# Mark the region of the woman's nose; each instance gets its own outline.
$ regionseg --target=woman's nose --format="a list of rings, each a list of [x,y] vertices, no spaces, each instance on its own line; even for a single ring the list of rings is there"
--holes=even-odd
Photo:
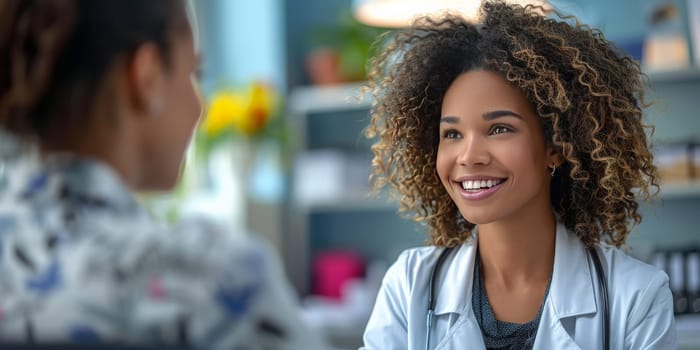
[[[457,161],[458,161],[459,165],[468,166],[472,166],[485,165],[489,163],[491,158],[485,141],[475,136],[465,136]]]

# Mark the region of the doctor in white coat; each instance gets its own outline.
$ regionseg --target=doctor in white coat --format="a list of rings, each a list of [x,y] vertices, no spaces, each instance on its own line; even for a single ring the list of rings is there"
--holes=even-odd
[[[559,224],[557,228],[554,263],[550,291],[545,302],[534,345],[534,349],[602,349],[603,323],[598,281],[594,267],[581,241]],[[672,299],[666,274],[651,266],[633,259],[616,249],[608,246],[599,248],[609,290],[615,292],[610,295],[610,349],[676,349],[676,343]],[[386,276],[365,334],[365,349],[425,349],[427,338],[427,306],[430,275],[440,249],[433,247],[406,250],[391,267]],[[428,349],[485,349],[481,331],[472,309],[472,284],[477,242],[462,245],[448,257],[436,279],[435,315],[431,329],[431,343]]]
[[[612,44],[586,27],[544,16],[532,9],[490,0],[482,5],[482,25],[474,25],[456,16],[419,20],[410,30],[399,32],[372,63],[370,81],[375,100],[367,136],[375,137],[373,171],[376,188],[389,184],[400,194],[402,209],[414,211],[413,219],[424,223],[432,239],[431,246],[406,250],[387,271],[364,335],[364,349],[675,349],[676,343],[672,298],[666,273],[626,255],[622,250],[633,224],[640,221],[638,197],[648,197],[657,181],[642,116],[642,75],[639,65],[619,54]],[[452,247],[439,267],[435,267],[444,247]]]

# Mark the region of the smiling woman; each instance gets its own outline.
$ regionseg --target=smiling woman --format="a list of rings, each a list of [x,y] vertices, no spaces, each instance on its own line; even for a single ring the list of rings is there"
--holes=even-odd
[[[489,71],[475,70],[459,75],[446,92],[443,101],[440,125],[440,136],[436,161],[437,172],[444,187],[466,220],[474,224],[486,224],[493,221],[513,219],[508,216],[519,215],[530,218],[546,218],[550,200],[548,167],[554,169],[561,164],[561,158],[550,144],[546,144],[539,118],[524,94],[499,75]]]
[[[410,29],[393,33],[383,51],[371,62],[369,88],[373,93],[372,118],[366,134],[375,141],[372,178],[377,190],[387,186],[400,195],[401,211],[427,227],[432,246],[405,251],[387,272],[364,336],[366,349],[434,349],[460,348],[479,349],[600,349],[675,348],[676,341],[671,293],[665,273],[628,256],[618,248],[625,244],[633,223],[641,222],[636,192],[649,199],[657,181],[642,116],[644,85],[639,65],[625,56],[598,31],[569,20],[540,14],[542,9],[512,5],[498,0],[484,2],[479,26],[452,15],[418,19]]]

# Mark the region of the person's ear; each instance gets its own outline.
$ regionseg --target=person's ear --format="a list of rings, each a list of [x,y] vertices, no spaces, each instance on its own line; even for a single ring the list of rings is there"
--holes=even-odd
[[[548,145],[546,151],[547,155],[547,159],[546,163],[548,168],[553,169],[555,169],[560,166],[563,162],[563,158],[561,154],[555,147],[550,145],[549,147]]]
[[[165,85],[165,81],[164,77],[165,71],[159,49],[155,44],[147,43],[138,47],[133,53],[130,60],[127,65],[129,92],[131,102],[134,109],[140,112],[141,115],[156,116],[162,112],[163,106],[163,92]]]

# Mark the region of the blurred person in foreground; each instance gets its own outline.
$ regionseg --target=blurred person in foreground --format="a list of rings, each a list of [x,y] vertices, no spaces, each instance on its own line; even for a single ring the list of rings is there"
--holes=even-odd
[[[169,190],[176,184],[185,151],[202,110],[194,78],[198,60],[185,1],[179,0],[0,0],[0,240],[0,340],[5,343],[103,343],[133,345],[184,345],[197,348],[256,349],[307,349],[321,346],[299,321],[294,296],[272,251],[263,243],[213,223],[192,220],[167,227],[155,221],[131,194],[138,191]]]

